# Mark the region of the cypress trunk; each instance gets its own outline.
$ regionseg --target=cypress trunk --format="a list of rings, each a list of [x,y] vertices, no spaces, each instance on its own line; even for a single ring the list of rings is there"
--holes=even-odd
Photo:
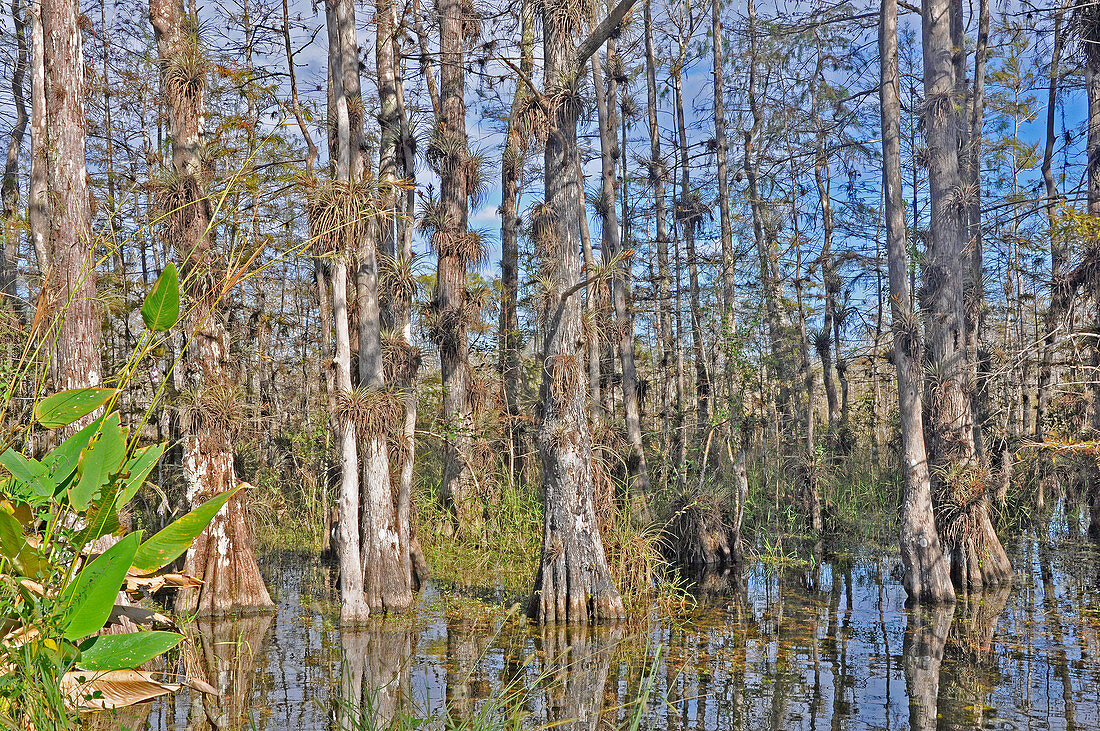
[[[183,288],[192,305],[186,320],[187,348],[184,354],[184,373],[189,402],[182,411],[184,473],[189,504],[196,505],[220,493],[239,486],[234,467],[234,439],[238,425],[232,417],[237,385],[229,349],[229,333],[215,310],[227,293],[221,289],[214,270],[212,207],[206,195],[206,171],[203,164],[206,70],[197,35],[197,19],[186,12],[181,0],[150,0],[150,16],[157,42],[163,85],[168,105],[168,129],[172,142],[172,172],[158,190],[158,207],[164,214],[163,234],[180,257]],[[202,588],[179,592],[177,608],[186,613],[221,614],[243,610],[264,610],[274,607],[255,559],[245,507],[248,490],[240,490],[188,550],[183,569],[204,581]]]
[[[958,591],[979,590],[984,586],[1000,584],[1011,577],[1011,565],[990,520],[985,471],[976,445],[972,401],[974,387],[967,290],[980,280],[973,253],[968,248],[966,217],[967,208],[959,160],[956,72],[951,29],[956,0],[924,0],[922,20],[925,100],[924,126],[928,149],[928,173],[931,202],[930,240],[923,275],[922,308],[925,314],[928,343],[929,377],[926,384],[929,413],[927,426],[929,458],[940,533]]]
[[[897,0],[883,0],[881,13],[879,42],[881,70],[880,98],[883,157],[883,180],[892,331],[894,340],[893,355],[897,376],[901,438],[901,458],[904,477],[899,539],[905,573],[903,581],[910,600],[933,602],[954,601],[954,592],[934,516],[930,475],[923,428],[923,406],[920,386],[923,351],[919,322],[910,304],[907,243],[902,195],[900,128],[901,111],[897,40]]]

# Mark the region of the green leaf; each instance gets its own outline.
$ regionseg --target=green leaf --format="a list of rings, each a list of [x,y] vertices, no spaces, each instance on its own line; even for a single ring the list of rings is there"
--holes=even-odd
[[[91,634],[101,629],[109,617],[128,570],[131,566],[140,541],[141,533],[135,532],[125,536],[117,543],[84,567],[73,582],[68,585],[62,595],[62,603],[66,608],[63,624],[65,639],[75,640]]]
[[[131,459],[127,461],[123,471],[129,475],[119,493],[118,506],[121,507],[129,503],[136,493],[144,483],[149,474],[156,465],[165,450],[165,445],[157,444],[138,449]]]
[[[55,448],[43,458],[43,462],[49,469],[54,482],[59,485],[72,475],[78,465],[81,452],[87,447],[90,440],[99,430],[107,415],[105,413],[71,436]]]
[[[133,562],[134,571],[145,574],[152,573],[166,565],[184,553],[195,539],[207,526],[217,513],[233,495],[240,490],[241,485],[232,490],[221,493],[202,504],[163,529],[140,546]]]
[[[117,389],[101,388],[84,388],[63,391],[46,398],[36,404],[34,412],[36,418],[43,427],[50,429],[66,426],[97,409],[108,401],[117,393]]]
[[[119,425],[119,416],[116,412],[111,414],[104,420],[98,433],[94,435],[80,456],[79,477],[75,485],[69,487],[68,498],[72,507],[78,510],[86,509],[97,492],[110,482],[112,476],[120,471],[126,451],[126,430]]]
[[[27,457],[9,447],[0,456],[0,464],[5,468],[18,480],[28,483],[39,477],[49,474],[49,469],[44,465],[33,458]]]
[[[163,631],[142,631],[131,633],[90,637],[80,645],[81,654],[76,664],[81,669],[92,671],[107,671],[135,668],[160,655],[179,644],[185,638],[181,634]]]
[[[50,571],[51,565],[41,550],[28,543],[24,544],[22,548],[12,561],[20,575],[39,581],[46,577]]]
[[[0,455],[0,464],[8,470],[17,481],[15,487],[23,484],[24,488],[15,490],[23,497],[37,496],[41,498],[46,498],[52,495],[56,486],[48,466],[9,448]]]
[[[93,503],[85,518],[87,525],[83,530],[79,531],[73,539],[73,545],[80,549],[104,535],[114,532],[120,528],[120,523],[118,517],[118,495],[120,487],[117,482],[113,482],[100,500]]]
[[[22,524],[11,514],[0,508],[0,553],[9,558],[15,558],[26,544]]]
[[[179,319],[180,302],[178,276],[175,263],[169,262],[156,281],[146,298],[141,310],[141,314],[146,327],[153,332],[162,332],[168,330]]]

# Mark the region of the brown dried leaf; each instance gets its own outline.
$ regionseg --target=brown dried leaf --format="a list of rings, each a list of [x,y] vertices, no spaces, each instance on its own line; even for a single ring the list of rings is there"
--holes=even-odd
[[[62,678],[60,686],[69,707],[75,710],[94,710],[118,708],[129,706],[177,691],[183,686],[176,684],[159,682],[153,678],[153,673],[133,670],[116,670],[101,672],[75,671],[67,672]]]

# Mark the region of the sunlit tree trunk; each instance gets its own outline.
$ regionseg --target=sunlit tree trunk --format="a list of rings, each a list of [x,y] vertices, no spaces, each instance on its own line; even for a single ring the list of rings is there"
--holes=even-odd
[[[2,182],[0,186],[0,203],[2,207],[3,229],[3,240],[0,252],[0,296],[4,301],[1,305],[14,314],[22,314],[22,308],[17,305],[18,285],[18,247],[21,236],[19,202],[20,198],[19,181],[19,159],[29,119],[26,106],[24,82],[29,61],[23,0],[11,0],[11,10],[16,49],[11,86],[15,107],[15,123],[10,134]]]
[[[549,284],[545,306],[545,348],[542,359],[541,414],[538,438],[544,485],[544,523],[540,564],[527,611],[541,623],[613,620],[623,616],[623,605],[608,568],[596,515],[592,475],[592,446],[587,414],[587,389],[578,355],[583,351],[580,304],[576,294],[583,287],[578,256],[579,213],[583,190],[576,168],[578,105],[576,101],[581,67],[619,24],[634,0],[623,0],[577,50],[573,40],[579,30],[576,15],[560,0],[542,4],[545,76],[551,86],[546,97],[560,99],[549,108],[549,125],[544,164],[545,202],[538,243]]]
[[[397,158],[399,172],[404,182],[403,210],[399,197],[397,216],[397,257],[393,263],[394,274],[387,290],[394,321],[393,341],[389,346],[391,353],[389,357],[383,352],[387,370],[386,380],[403,393],[404,409],[403,431],[391,444],[391,458],[397,461],[396,515],[399,530],[404,540],[407,536],[408,564],[414,590],[419,588],[428,572],[426,557],[415,531],[415,507],[413,498],[416,449],[415,431],[418,412],[417,378],[421,357],[419,349],[413,344],[412,321],[413,296],[415,292],[412,267],[414,261],[413,242],[416,197],[415,144],[405,100],[402,60],[396,62],[397,107],[400,126],[400,135]]]
[[[672,412],[674,386],[669,376],[671,369],[674,346],[670,309],[671,301],[668,245],[669,241],[665,197],[666,170],[661,151],[659,126],[657,116],[658,101],[656,82],[656,58],[651,0],[644,0],[644,18],[647,91],[647,111],[650,146],[650,158],[647,163],[649,182],[653,189],[657,269],[656,287],[657,313],[656,323],[658,332],[660,358],[656,375],[660,382],[661,416],[665,448],[668,449],[674,438]]]
[[[45,285],[49,317],[60,317],[50,365],[56,388],[65,389],[95,386],[101,383],[100,326],[96,301],[96,254],[90,230],[90,215],[85,156],[84,64],[79,9],[73,0],[41,0],[42,52],[44,91],[45,177],[49,208],[46,226],[45,246],[50,261]]]
[[[519,293],[519,233],[521,222],[518,209],[528,139],[519,119],[530,103],[531,91],[523,80],[516,79],[502,159],[501,244],[502,248],[501,269],[501,297],[498,333],[498,354],[507,414],[508,449],[508,478],[514,481],[517,471],[523,473],[516,454],[522,447],[525,431],[519,416],[519,394],[521,381],[520,352],[522,341],[517,312]],[[525,0],[521,4],[521,47],[520,72],[529,79],[532,72],[535,34],[533,1]]]
[[[897,375],[902,467],[904,479],[899,539],[905,573],[903,582],[912,601],[942,602],[954,600],[949,570],[937,530],[933,507],[928,458],[925,445],[921,388],[923,347],[918,319],[910,304],[907,245],[901,173],[900,118],[901,110],[897,42],[897,0],[883,0],[879,32],[880,65],[880,95],[883,162],[883,180],[892,331],[894,338],[894,361]]]
[[[475,163],[469,153],[465,122],[464,18],[461,0],[442,0],[438,6],[440,21],[440,116],[429,156],[434,162],[440,181],[438,220],[433,242],[438,258],[436,289],[432,306],[433,336],[439,348],[442,375],[444,436],[442,498],[453,511],[459,534],[476,537],[481,533],[484,516],[476,494],[476,481],[471,471],[472,425],[468,388],[470,380],[466,282],[468,265],[479,258],[479,238],[467,228],[470,165]]]
[[[714,101],[714,120],[716,151],[716,167],[720,231],[722,314],[722,336],[720,340],[723,350],[723,362],[726,394],[731,407],[739,413],[741,408],[741,399],[735,395],[733,345],[736,325],[735,318],[735,267],[732,236],[732,224],[730,206],[728,164],[728,142],[725,100],[725,86],[724,35],[720,0],[711,0],[712,74]],[[725,431],[729,438],[731,430],[728,426]]]
[[[984,473],[975,441],[972,403],[973,371],[969,357],[967,289],[976,275],[974,253],[967,250],[966,208],[959,160],[956,74],[951,33],[952,5],[960,0],[924,0],[922,22],[925,97],[924,126],[928,149],[928,174],[931,197],[930,243],[923,272],[923,301],[928,339],[928,377],[926,385],[930,418],[927,424],[928,448],[940,530],[956,588],[963,592],[1001,583],[1011,576],[1011,565],[990,520]]]
[[[229,348],[229,334],[215,311],[225,291],[213,272],[212,207],[206,195],[207,172],[203,165],[206,70],[197,34],[197,19],[185,11],[181,0],[150,0],[150,17],[155,34],[168,110],[168,129],[172,144],[172,172],[158,186],[159,207],[164,217],[162,232],[180,259],[183,288],[191,305],[185,326],[188,340],[184,363],[188,402],[182,411],[184,472],[189,504],[196,505],[239,484],[234,466],[234,436],[238,426],[229,415],[236,397]],[[181,592],[176,605],[182,612],[208,614],[274,607],[254,557],[242,490],[229,502],[188,550],[184,569],[204,581],[202,588]]]

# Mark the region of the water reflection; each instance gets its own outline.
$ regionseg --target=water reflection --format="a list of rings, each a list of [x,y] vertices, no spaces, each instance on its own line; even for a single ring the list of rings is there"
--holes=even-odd
[[[903,659],[906,688],[909,701],[909,728],[913,731],[936,730],[941,668],[948,634],[951,624],[954,607],[941,605],[932,607],[914,607],[907,609],[907,623],[903,647]]]
[[[579,627],[543,627],[536,639],[536,648],[546,659],[546,667],[540,680],[545,690],[546,724],[573,731],[594,731],[600,723],[605,708],[615,708],[616,690],[606,688],[613,655],[624,633],[621,627]],[[612,702],[607,704],[609,694]]]
[[[187,671],[189,676],[201,678],[218,690],[218,695],[192,693],[188,729],[237,729],[251,724],[253,717],[253,699],[256,694],[256,676],[273,618],[269,613],[225,620],[201,619],[195,623],[194,655],[188,656]]]
[[[848,559],[816,551],[819,561],[789,568],[746,563],[740,575],[713,573],[696,576],[700,604],[691,617],[628,628],[534,628],[521,621],[478,618],[427,590],[424,608],[415,621],[386,619],[359,631],[341,633],[332,620],[331,587],[324,564],[294,560],[268,567],[270,585],[278,587],[280,613],[251,633],[242,624],[200,626],[196,660],[211,683],[234,690],[221,699],[192,698],[185,692],[154,707],[145,728],[167,730],[194,728],[341,729],[368,719],[367,728],[385,728],[395,720],[435,729],[511,721],[518,727],[621,728],[641,705],[642,728],[688,730],[1015,728],[1100,729],[1100,613],[1100,591],[1092,569],[1100,560],[1094,548],[1070,542],[1054,546],[1023,541],[1012,548],[1019,575],[1015,585],[944,608],[905,609],[905,591],[891,576],[895,561],[891,556]]]
[[[416,643],[414,629],[403,621],[388,621],[383,619],[372,623],[369,627],[343,631],[340,638],[342,652],[340,696],[334,709],[339,729],[386,728],[394,723],[400,713],[409,709],[410,691],[410,668]]]

